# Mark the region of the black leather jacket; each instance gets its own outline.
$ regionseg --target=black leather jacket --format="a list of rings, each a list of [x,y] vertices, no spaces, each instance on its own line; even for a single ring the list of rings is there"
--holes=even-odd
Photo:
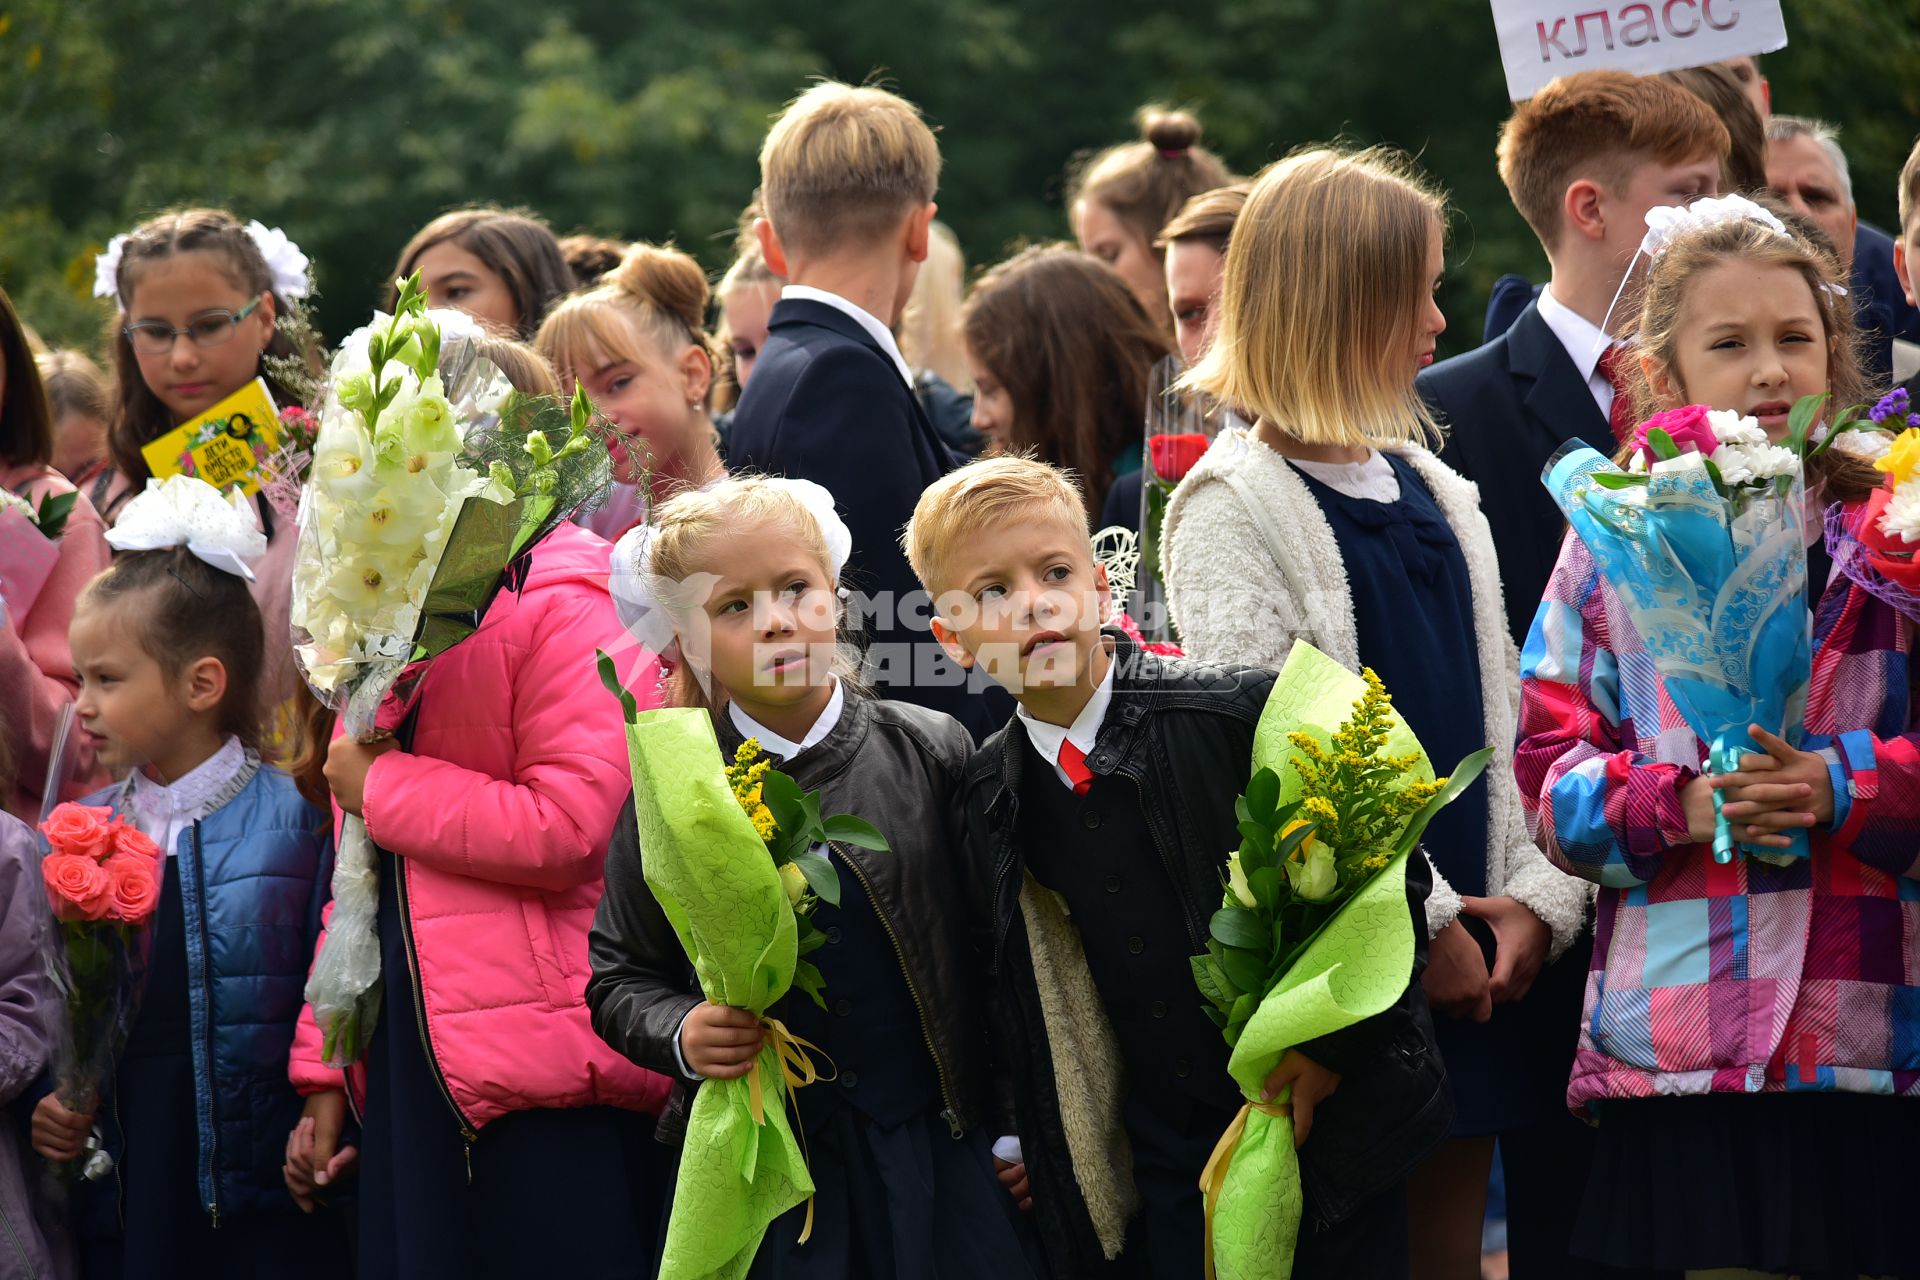
[[[1224,857],[1239,842],[1232,802],[1249,781],[1253,732],[1276,676],[1270,669],[1210,666],[1149,655],[1111,631],[1117,667],[1112,702],[1088,766],[1096,774],[1131,778],[1144,798],[1145,817],[1175,886],[1169,909],[1182,914],[1194,955],[1205,950],[1209,919],[1221,902]],[[1073,1172],[1049,1057],[1048,1039],[1018,900],[1025,873],[1017,814],[1023,755],[1017,721],[987,740],[967,768],[966,788],[972,905],[976,924],[987,928],[975,945],[988,964],[993,1038],[1007,1076],[1031,1185],[1038,1232],[1055,1275],[1094,1275],[1103,1265],[1100,1247]],[[1310,1217],[1300,1228],[1307,1233],[1340,1221],[1362,1201],[1404,1180],[1416,1164],[1448,1135],[1454,1113],[1418,976],[1426,961],[1424,902],[1432,883],[1426,860],[1419,856],[1408,861],[1408,900],[1418,942],[1408,989],[1394,1009],[1300,1048],[1343,1077],[1337,1092],[1317,1109],[1312,1135],[1300,1155]]]
[[[836,857],[860,879],[893,942],[919,1015],[919,1031],[940,1075],[945,1118],[956,1135],[984,1119],[988,1095],[984,1008],[963,903],[960,786],[973,739],[949,716],[908,704],[849,695],[838,724],[823,741],[779,767],[804,789],[820,791],[823,813],[859,815],[879,828],[892,847],[886,854],[835,844]],[[662,1140],[676,1141],[683,1132],[692,1086],[678,1071],[673,1047],[681,1021],[703,999],[676,935],[643,878],[631,798],[614,829],[606,863],[606,887],[590,935],[591,976],[585,994],[596,1033],[629,1058],[678,1082],[658,1128]],[[721,749],[730,759],[741,738],[724,716],[716,726]]]

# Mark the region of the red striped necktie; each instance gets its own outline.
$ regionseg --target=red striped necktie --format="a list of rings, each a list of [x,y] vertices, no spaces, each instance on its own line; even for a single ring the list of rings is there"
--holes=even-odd
[[[1609,422],[1616,444],[1623,444],[1632,437],[1636,425],[1630,376],[1631,365],[1626,344],[1616,342],[1602,354],[1598,363],[1598,370],[1613,388],[1614,394],[1609,415]]]
[[[1069,740],[1063,739],[1057,759],[1059,766],[1069,779],[1076,796],[1085,796],[1090,789],[1094,775],[1087,766],[1085,753]]]

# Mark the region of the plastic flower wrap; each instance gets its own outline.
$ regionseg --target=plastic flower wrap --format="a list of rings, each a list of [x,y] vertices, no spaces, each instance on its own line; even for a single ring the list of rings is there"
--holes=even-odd
[[[380,707],[393,695],[403,702],[432,659],[473,633],[526,550],[607,487],[609,462],[582,395],[569,408],[549,398],[520,395],[483,353],[484,336],[471,319],[454,311],[427,311],[417,275],[403,283],[395,315],[382,315],[347,339],[335,358],[312,446],[311,472],[300,505],[291,610],[296,657],[315,696],[339,713],[344,732],[362,742],[385,736]],[[306,989],[325,1036],[325,1061],[337,1067],[353,1062],[366,1042],[378,1012],[377,856],[360,818],[347,814],[339,831],[330,930]]]
[[[60,1103],[75,1114],[93,1114],[132,1024],[147,973],[150,921],[161,891],[162,853],[156,844],[131,824],[115,818],[111,808],[64,803],[53,808],[39,829],[48,847],[41,866],[54,926],[42,937],[47,970],[61,1003],[49,1023],[51,1047],[49,1068]],[[102,1176],[113,1167],[96,1138],[88,1143],[90,1154],[74,1171],[90,1179]]]
[[[1436,778],[1426,755],[1371,670],[1358,677],[1312,646],[1297,640],[1269,696],[1256,731],[1253,775],[1235,807],[1243,843],[1229,856],[1222,905],[1211,919],[1208,952],[1191,960],[1197,985],[1233,1051],[1228,1069],[1247,1101],[1216,1147],[1202,1177],[1207,1227],[1206,1275],[1241,1280],[1285,1280],[1291,1273],[1304,1203],[1287,1099],[1260,1101],[1266,1080],[1290,1048],[1386,1011],[1412,980],[1416,927],[1405,896],[1405,861],[1434,815],[1475,782],[1493,753],[1488,747],[1461,761],[1448,778]]]
[[[1920,413],[1914,413],[1906,388],[1896,388],[1875,405],[1866,419],[1877,431],[1872,434],[1883,442],[1873,464],[1887,476],[1884,483],[1857,512],[1835,506],[1827,515],[1828,541],[1837,569],[1866,591],[1889,604],[1911,621],[1920,622],[1920,562],[1914,555],[1920,548]]]
[[[1165,511],[1174,490],[1205,453],[1231,418],[1219,405],[1177,384],[1186,370],[1178,356],[1166,356],[1152,370],[1145,413],[1139,578],[1135,586],[1139,599],[1122,602],[1132,615],[1143,620],[1140,628],[1152,642],[1171,642],[1174,638],[1165,604],[1162,577],[1162,539]]]
[[[1815,445],[1809,443],[1823,397],[1807,397],[1793,407],[1784,444],[1774,445],[1754,420],[1693,405],[1654,417],[1640,427],[1632,468],[1624,471],[1589,447],[1570,443],[1549,461],[1542,480],[1626,609],[1679,715],[1709,749],[1708,769],[1716,774],[1736,770],[1741,755],[1763,753],[1749,736],[1750,725],[1778,726],[1785,740],[1798,744],[1811,674],[1811,620],[1806,600],[1806,510],[1800,459],[1816,455],[1858,424],[1845,417]],[[1715,791],[1715,860],[1729,862],[1737,846]],[[1797,832],[1786,852],[1742,847],[1751,856],[1775,863],[1808,856],[1805,832]]]

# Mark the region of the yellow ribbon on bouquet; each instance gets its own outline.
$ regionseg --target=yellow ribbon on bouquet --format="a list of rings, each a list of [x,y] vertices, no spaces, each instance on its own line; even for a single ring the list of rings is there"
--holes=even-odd
[[[1205,1280],[1215,1280],[1213,1240],[1215,1212],[1231,1165],[1235,1149],[1246,1128],[1252,1113],[1256,1111],[1274,1118],[1291,1117],[1291,1105],[1286,1102],[1254,1102],[1250,1100],[1244,1103],[1215,1146],[1202,1172],[1199,1184],[1204,1194],[1205,1252]]]
[[[760,1022],[766,1033],[766,1047],[771,1048],[779,1066],[793,1106],[793,1129],[801,1144],[802,1155],[810,1168],[810,1159],[804,1130],[793,1091],[801,1087],[837,1076],[837,1070],[818,1046],[792,1033],[779,1019],[767,1017]],[[757,1054],[748,1078],[750,1110],[756,1124],[765,1124],[765,1117],[760,1062]],[[803,1229],[798,1239],[803,1245],[810,1238],[814,1214],[814,1196],[809,1193]],[[823,1075],[808,1051],[826,1060],[830,1073]]]

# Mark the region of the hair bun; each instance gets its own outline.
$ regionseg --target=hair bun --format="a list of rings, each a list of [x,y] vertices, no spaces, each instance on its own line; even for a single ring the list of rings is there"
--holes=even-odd
[[[1166,157],[1185,155],[1201,141],[1202,128],[1197,118],[1188,112],[1150,105],[1141,109],[1137,117],[1143,139]]]
[[[618,265],[603,278],[604,282],[680,320],[691,333],[700,333],[704,327],[709,299],[709,287],[705,273],[693,258],[673,247],[637,242],[628,249]]]

